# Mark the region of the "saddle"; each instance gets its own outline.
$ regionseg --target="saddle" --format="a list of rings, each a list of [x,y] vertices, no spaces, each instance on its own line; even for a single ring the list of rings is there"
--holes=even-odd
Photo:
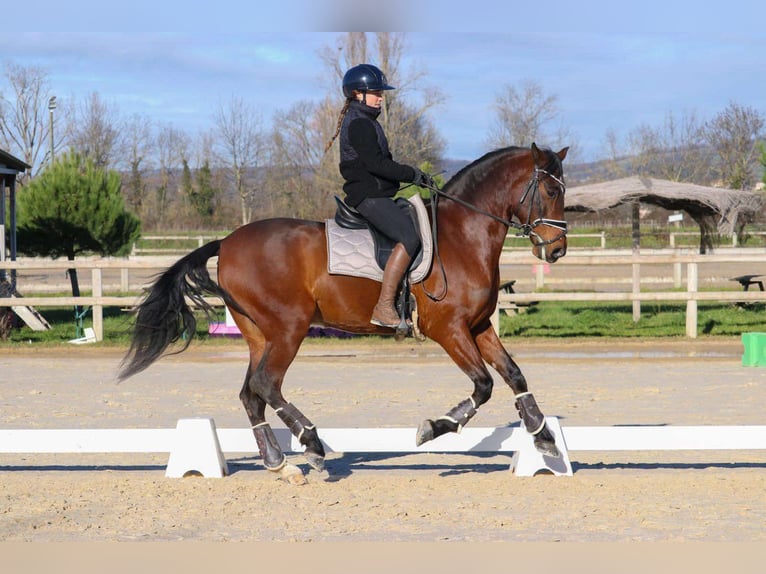
[[[349,206],[339,197],[335,196],[337,208],[334,220],[341,228],[358,230],[364,229],[369,231],[373,239],[375,260],[380,268],[384,269],[396,242],[378,231],[377,229],[369,225],[368,221],[357,211]],[[418,218],[413,204],[402,198],[397,198],[393,202],[412,219],[416,229],[418,228]],[[410,263],[410,270],[414,269],[422,260],[422,248]]]
[[[328,252],[328,273],[361,277],[382,281],[384,268],[396,243],[372,227],[363,216],[336,196],[337,209],[334,218],[325,220]],[[433,242],[426,207],[418,194],[407,200],[399,197],[394,202],[411,217],[421,239],[421,248],[412,261],[402,283],[396,306],[404,325],[408,319],[413,324],[411,320],[414,301],[410,294],[410,284],[422,281],[429,272],[433,253]],[[396,330],[396,339],[412,334],[413,328],[409,325],[406,331]],[[415,336],[420,339],[420,335],[416,331]]]
[[[328,273],[370,278],[382,282],[383,270],[396,243],[370,226],[364,217],[336,196],[337,209],[334,218],[325,220],[328,252]],[[411,216],[420,236],[421,248],[412,261],[407,276],[412,283],[418,283],[424,279],[430,269],[433,252],[433,244],[426,207],[418,194],[408,200],[400,198],[394,202]]]

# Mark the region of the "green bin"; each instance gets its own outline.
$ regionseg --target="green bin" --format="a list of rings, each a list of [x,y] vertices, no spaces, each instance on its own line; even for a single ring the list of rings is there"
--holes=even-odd
[[[742,358],[742,366],[766,366],[766,333],[758,332],[751,332],[741,334],[744,351]]]

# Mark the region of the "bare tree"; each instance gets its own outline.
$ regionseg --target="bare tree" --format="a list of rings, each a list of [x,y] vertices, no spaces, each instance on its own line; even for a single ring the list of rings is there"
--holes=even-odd
[[[130,117],[123,125],[122,129],[123,137],[124,160],[120,162],[120,167],[129,174],[127,180],[123,182],[123,192],[129,206],[139,215],[143,215],[144,210],[148,184],[146,180],[146,174],[153,164],[153,149],[151,120],[147,117],[136,114]]]
[[[631,168],[629,159],[623,149],[619,135],[614,129],[610,128],[606,131],[603,144],[605,157],[604,166],[608,179],[625,177],[629,175]]]
[[[339,110],[342,106],[341,84],[343,75],[348,68],[363,63],[373,63],[383,70],[390,84],[398,88],[385,94],[383,110],[379,119],[384,128],[390,147],[398,161],[418,165],[424,162],[435,164],[441,160],[445,145],[428,114],[445,100],[438,87],[428,84],[426,72],[415,67],[405,68],[401,63],[406,50],[406,36],[402,33],[379,32],[374,34],[374,47],[370,46],[368,33],[353,32],[341,36],[334,48],[327,47],[319,54],[329,71],[330,89],[327,102]],[[333,127],[337,118],[337,111],[327,119]]]
[[[116,108],[106,103],[97,92],[92,92],[75,108],[74,119],[70,127],[69,140],[70,147],[87,158],[91,158],[98,167],[112,167],[115,163],[120,152],[118,148],[120,144],[118,127],[119,115]]]
[[[319,50],[319,57],[331,73],[325,76],[328,92],[340,98],[340,89],[342,77],[349,68],[362,63],[370,63],[371,58],[369,54],[367,33],[361,32],[348,32],[338,38],[334,46],[327,45]]]
[[[560,145],[575,146],[575,142],[567,141],[572,137],[567,128],[552,125],[559,117],[558,96],[551,94],[547,94],[539,83],[533,80],[528,79],[523,81],[518,89],[511,85],[506,85],[496,97],[494,104],[496,115],[496,123],[491,127],[487,142],[490,149],[514,145],[527,146],[534,142],[553,146]]]
[[[718,165],[722,182],[725,186],[735,189],[748,189],[753,187],[755,182],[754,169],[757,162],[758,140],[763,136],[764,126],[766,122],[763,115],[753,108],[748,106],[743,106],[731,101],[726,109],[705,124],[704,131],[705,139],[713,149],[719,160]]]
[[[246,224],[251,220],[254,206],[257,170],[264,154],[264,135],[262,131],[260,116],[240,98],[233,96],[226,105],[221,104],[214,117],[217,140],[217,154],[222,166],[226,171],[231,184],[240,201],[241,213],[241,224]]]
[[[390,71],[389,81],[397,88],[384,101],[382,120],[391,147],[403,161],[419,165],[425,162],[436,164],[441,160],[445,147],[445,143],[428,114],[445,101],[444,95],[437,87],[428,84],[426,71],[414,67],[406,69],[402,66],[402,59],[406,50],[405,36],[400,33],[376,33],[377,53],[382,69]],[[416,99],[420,101],[416,106],[411,102]]]
[[[337,110],[332,106],[333,99],[327,99],[319,103],[305,101],[294,104],[289,110],[274,115],[273,128],[269,144],[270,162],[267,178],[267,186],[272,211],[284,215],[308,218],[329,215],[328,206],[332,206],[332,195],[340,193],[342,182],[333,154],[323,154],[324,146],[331,136],[334,122],[337,118]]]
[[[628,135],[628,155],[630,159],[630,172],[644,176],[655,177],[672,181],[684,181],[707,185],[712,179],[710,150],[705,144],[702,126],[695,113],[687,113],[678,118],[670,111],[660,126],[641,125]]]
[[[155,209],[153,210],[155,221],[161,225],[165,223],[165,218],[169,204],[173,198],[173,191],[176,186],[176,172],[180,172],[182,163],[183,150],[188,146],[188,136],[183,132],[177,129],[170,124],[160,125],[155,140],[156,159],[159,170],[159,180],[155,188]]]
[[[0,144],[3,148],[20,157],[28,164],[32,166],[31,174],[35,176],[50,159],[51,112],[48,108],[51,98],[46,70],[34,66],[26,67],[6,62],[5,69],[5,76],[10,88],[7,92],[0,90]],[[53,143],[54,149],[60,145],[58,141]]]

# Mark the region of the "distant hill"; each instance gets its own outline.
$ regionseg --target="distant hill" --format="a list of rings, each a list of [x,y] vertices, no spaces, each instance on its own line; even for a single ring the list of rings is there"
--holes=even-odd
[[[571,187],[585,184],[601,182],[615,177],[608,174],[607,167],[612,161],[600,160],[600,161],[572,164],[565,162],[564,167],[564,171],[567,185]],[[441,162],[442,169],[444,169],[444,178],[448,179],[473,160],[468,160],[446,159]],[[754,169],[754,175],[757,181],[762,181],[764,176],[764,167],[760,165],[756,165]],[[627,173],[629,172],[628,165],[629,158],[624,158],[623,162]]]
[[[595,181],[603,181],[606,177],[606,161],[593,162],[576,164],[565,164],[565,174],[568,186],[578,185]],[[441,174],[446,180],[450,179],[454,175],[473,160],[446,159],[441,161],[440,166],[443,171]]]

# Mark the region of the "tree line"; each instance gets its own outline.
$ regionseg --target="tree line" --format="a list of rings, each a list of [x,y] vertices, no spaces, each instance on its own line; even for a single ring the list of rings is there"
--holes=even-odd
[[[427,70],[404,64],[407,46],[405,33],[351,33],[340,35],[317,54],[327,73],[325,97],[314,101],[297,101],[268,119],[260,116],[255,103],[234,95],[211,112],[211,127],[193,135],[169,123],[154,122],[141,114],[122,118],[117,107],[95,91],[78,102],[55,97],[46,70],[5,62],[5,87],[0,86],[0,146],[32,166],[21,185],[39,177],[60,159],[76,156],[100,169],[119,173],[119,195],[144,230],[232,228],[254,219],[277,216],[318,219],[332,214],[333,196],[341,192],[337,144],[325,152],[325,146],[334,133],[343,101],[339,86],[345,69],[362,62],[375,62],[399,89],[387,94],[381,119],[398,161],[441,170],[446,144],[430,114],[444,101],[445,95],[428,82]],[[742,189],[752,189],[756,182],[759,164],[766,165],[766,150],[762,145],[766,121],[762,112],[733,102],[709,121],[688,113],[680,117],[669,112],[662,126],[639,125],[622,139],[614,132],[604,134],[605,157],[598,178],[606,179],[634,174]],[[532,79],[500,87],[493,103],[495,120],[484,142],[486,149],[543,142],[553,147],[569,145],[573,162],[578,161],[578,138],[563,124],[558,95],[546,93],[539,82]]]

